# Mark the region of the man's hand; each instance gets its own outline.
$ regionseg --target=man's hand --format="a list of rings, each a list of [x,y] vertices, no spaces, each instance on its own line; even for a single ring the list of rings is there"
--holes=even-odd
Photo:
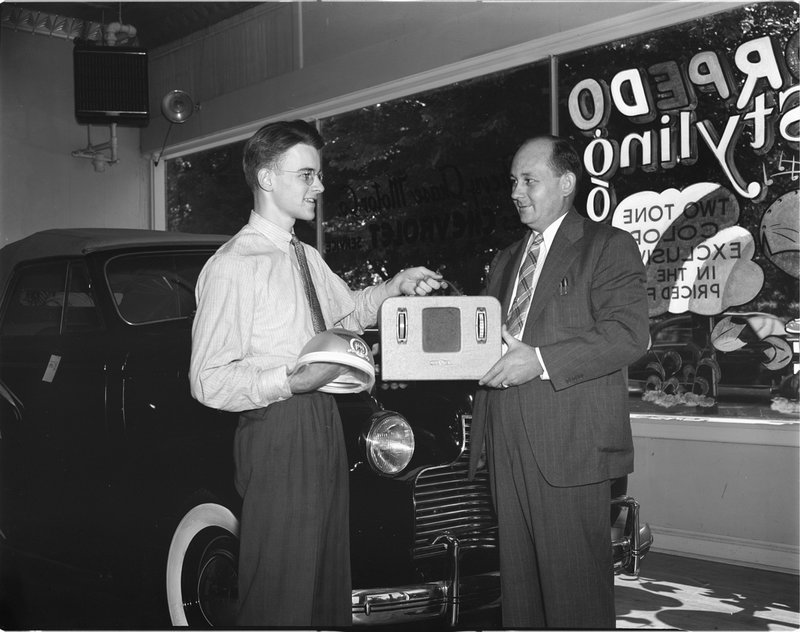
[[[288,379],[291,390],[293,394],[298,394],[311,392],[316,390],[332,381],[346,371],[346,367],[339,364],[319,362],[297,366],[288,373]]]
[[[433,291],[447,287],[447,283],[443,280],[443,276],[424,267],[416,267],[403,270],[394,276],[386,286],[390,296],[406,295],[410,296],[414,295],[425,296]]]
[[[534,348],[518,340],[508,332],[507,326],[502,325],[502,337],[508,348],[506,353],[499,359],[479,381],[479,385],[494,388],[505,388],[522,384],[542,375],[543,369]]]

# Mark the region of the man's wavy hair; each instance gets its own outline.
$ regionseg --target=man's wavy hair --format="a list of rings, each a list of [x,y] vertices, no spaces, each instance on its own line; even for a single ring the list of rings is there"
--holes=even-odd
[[[259,187],[257,179],[259,169],[265,168],[276,169],[285,153],[294,146],[298,144],[307,144],[320,151],[325,143],[318,131],[312,124],[299,119],[292,121],[282,121],[268,124],[259,129],[247,142],[244,147],[242,165],[246,181],[251,190],[255,192]]]

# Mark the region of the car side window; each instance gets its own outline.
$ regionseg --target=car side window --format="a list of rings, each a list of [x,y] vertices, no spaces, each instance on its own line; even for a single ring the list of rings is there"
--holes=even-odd
[[[690,319],[669,323],[665,326],[652,333],[653,345],[664,344],[686,344],[692,341],[692,329]]]
[[[100,316],[92,295],[88,272],[85,263],[60,261],[32,265],[21,268],[12,284],[0,330],[0,334],[10,336],[56,335],[62,332],[92,331],[101,328]]]
[[[63,332],[81,332],[97,330],[101,328],[101,317],[93,298],[88,270],[84,263],[73,263],[70,267],[70,280],[65,308]]]
[[[59,334],[65,293],[68,262],[62,261],[26,266],[18,271],[7,300],[2,323],[0,327],[0,334],[7,336],[27,336],[53,334]]]
[[[192,315],[196,307],[194,292],[195,285],[200,271],[212,252],[188,252],[184,253],[162,253],[123,255],[110,260],[106,267],[106,276],[120,316],[129,324],[141,324],[186,318]]]

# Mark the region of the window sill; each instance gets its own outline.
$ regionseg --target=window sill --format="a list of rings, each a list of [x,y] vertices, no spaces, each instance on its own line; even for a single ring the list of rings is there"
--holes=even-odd
[[[781,413],[761,404],[720,405],[715,409],[676,407],[672,409],[663,409],[655,405],[631,399],[631,420],[633,435],[638,438],[667,439],[689,441],[704,441],[771,446],[800,447],[800,420],[797,415]]]

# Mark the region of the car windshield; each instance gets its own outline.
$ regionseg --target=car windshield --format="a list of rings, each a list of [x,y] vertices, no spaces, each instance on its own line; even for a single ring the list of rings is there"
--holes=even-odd
[[[196,307],[194,290],[198,275],[206,261],[212,253],[205,251],[154,253],[123,255],[110,259],[106,266],[106,277],[119,314],[129,324],[141,324],[186,318],[192,315]]]

